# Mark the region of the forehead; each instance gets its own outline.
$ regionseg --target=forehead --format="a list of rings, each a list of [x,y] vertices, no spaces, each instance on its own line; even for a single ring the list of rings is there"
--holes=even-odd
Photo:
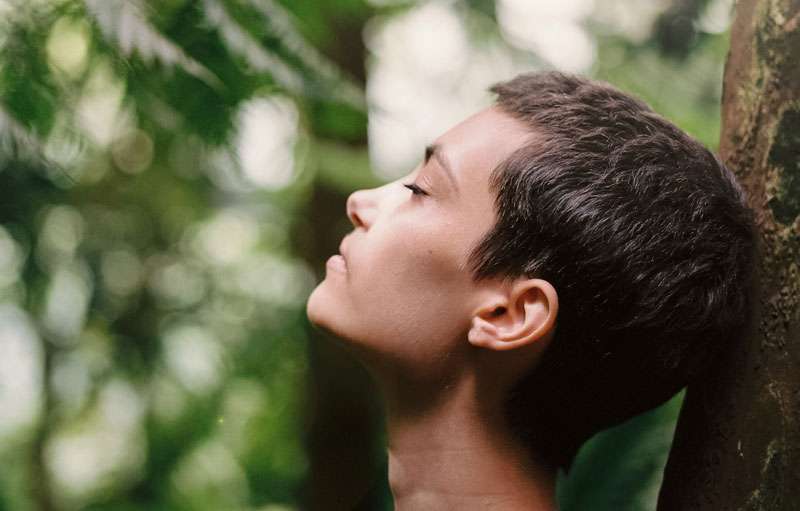
[[[436,141],[445,155],[459,184],[468,188],[477,187],[487,190],[488,177],[492,170],[515,151],[532,138],[532,130],[519,121],[494,106],[480,111],[456,125],[439,137]]]

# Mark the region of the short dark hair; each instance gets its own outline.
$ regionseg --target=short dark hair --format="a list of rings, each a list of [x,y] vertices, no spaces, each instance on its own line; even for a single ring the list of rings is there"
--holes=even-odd
[[[755,235],[753,216],[732,173],[708,149],[649,108],[645,103],[603,82],[556,72],[527,73],[489,88],[497,95],[496,105],[504,112],[528,125],[536,136],[491,172],[490,187],[495,196],[496,224],[474,248],[469,259],[474,278],[527,276],[545,279],[555,287],[560,301],[555,334],[540,363],[516,384],[506,402],[506,415],[515,434],[552,468],[569,468],[579,447],[595,433],[664,402],[705,370],[713,355],[747,326],[750,315]]]

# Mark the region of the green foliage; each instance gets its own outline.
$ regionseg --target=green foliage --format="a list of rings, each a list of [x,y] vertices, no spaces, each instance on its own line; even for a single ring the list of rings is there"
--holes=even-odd
[[[666,403],[654,410],[636,417],[618,426],[599,433],[583,446],[568,476],[560,474],[558,485],[558,498],[561,511],[598,510],[650,510],[654,507],[673,434],[675,422],[683,399],[683,391]]]

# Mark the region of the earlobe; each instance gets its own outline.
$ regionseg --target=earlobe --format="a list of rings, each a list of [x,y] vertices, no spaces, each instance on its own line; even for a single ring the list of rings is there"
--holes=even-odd
[[[486,305],[480,308],[474,313],[468,335],[468,341],[475,346],[495,350],[510,350],[534,344],[545,344],[552,336],[558,311],[558,299],[556,291],[550,283],[541,279],[519,279],[507,286]]]

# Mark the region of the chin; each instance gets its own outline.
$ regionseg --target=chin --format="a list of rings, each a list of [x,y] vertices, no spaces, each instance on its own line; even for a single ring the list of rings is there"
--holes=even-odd
[[[341,301],[332,296],[327,288],[325,281],[322,281],[311,293],[306,303],[306,314],[309,320],[314,326],[331,334],[337,337],[342,337],[344,333],[341,328],[342,319],[345,315],[342,306]]]
[[[316,326],[324,328],[325,313],[324,315],[325,304],[324,291],[320,290],[324,285],[321,283],[315,288],[309,296],[306,303],[306,314],[310,322]]]
[[[360,359],[371,351],[363,342],[358,335],[354,335],[353,329],[358,329],[360,325],[356,324],[347,324],[347,318],[352,316],[342,309],[342,300],[330,295],[323,281],[310,295],[306,303],[306,314],[310,322],[319,329],[332,336],[336,342]]]

